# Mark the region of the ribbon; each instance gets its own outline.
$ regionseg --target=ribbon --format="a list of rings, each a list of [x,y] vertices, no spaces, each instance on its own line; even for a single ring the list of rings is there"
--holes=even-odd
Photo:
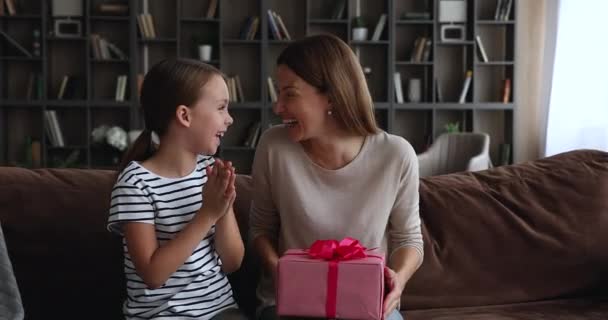
[[[340,241],[334,240],[316,240],[307,251],[309,256],[315,259],[325,260],[329,261],[327,287],[326,312],[326,317],[332,319],[336,319],[337,299],[338,262],[342,261],[363,258],[367,257],[366,248],[360,244],[358,240],[348,237]]]

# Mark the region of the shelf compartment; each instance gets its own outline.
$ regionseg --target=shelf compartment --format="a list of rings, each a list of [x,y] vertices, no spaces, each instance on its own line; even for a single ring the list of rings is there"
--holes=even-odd
[[[433,114],[432,110],[421,109],[421,110],[394,110],[393,132],[394,134],[405,138],[413,147],[417,154],[424,152],[428,147],[430,143],[432,134],[432,122]]]
[[[40,144],[32,144],[31,141],[37,141],[41,143],[44,138],[42,111],[42,107],[28,108],[23,108],[20,106],[15,105],[13,106],[2,106],[3,111],[0,115],[4,114],[4,119],[1,121],[5,127],[0,129],[4,131],[2,135],[6,139],[3,143],[5,147],[6,155],[6,165],[17,166],[37,166],[33,164],[42,164],[41,156],[37,157],[32,157],[32,152],[42,155]]]

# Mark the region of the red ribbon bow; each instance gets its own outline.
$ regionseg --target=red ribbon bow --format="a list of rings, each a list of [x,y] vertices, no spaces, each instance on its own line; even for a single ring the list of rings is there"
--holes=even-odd
[[[340,241],[334,240],[316,240],[311,246],[308,251],[309,256],[316,259],[331,260],[335,260],[339,261],[363,258],[367,257],[366,248],[360,244],[358,240],[348,237]]]
[[[339,242],[336,240],[318,240],[314,242],[308,250],[308,255],[315,259],[329,260],[328,272],[326,310],[326,317],[332,319],[336,319],[337,303],[338,262],[342,261],[367,257],[366,248],[360,244],[358,240],[348,237]]]

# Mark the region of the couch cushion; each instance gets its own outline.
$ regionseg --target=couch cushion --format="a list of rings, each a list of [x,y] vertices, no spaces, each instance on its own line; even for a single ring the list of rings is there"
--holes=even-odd
[[[572,297],[606,293],[608,282],[608,231],[608,153],[597,151],[575,151],[532,162],[480,172],[453,174],[422,179],[420,187],[420,206],[425,244],[425,260],[406,287],[402,305],[409,309],[506,304],[563,297]]]
[[[21,292],[24,308],[28,319],[42,319],[67,313],[85,315],[92,319],[116,319],[122,316],[121,306],[125,292],[122,267],[122,246],[119,239],[108,232],[105,227],[108,212],[110,192],[114,181],[114,173],[109,171],[65,169],[52,169],[30,170],[15,168],[2,168],[0,179],[0,219],[3,225],[8,249],[13,265],[16,279]]]
[[[442,308],[427,310],[415,310],[403,312],[407,320],[459,320],[463,319],[470,320],[539,320],[544,319],[551,320],[555,319],[564,320],[603,320],[608,319],[608,298],[599,298],[597,299],[588,299],[558,300],[494,306],[455,308]]]
[[[125,288],[121,239],[106,230],[110,193],[115,180],[115,172],[99,170],[55,169],[43,169],[33,170],[3,167],[0,172],[0,216],[3,226],[9,253],[28,319],[46,319],[66,316],[66,310],[73,315],[87,315],[87,319],[122,319],[122,304],[125,298]],[[258,274],[251,252],[247,251],[242,269],[229,276],[235,290],[235,297],[240,306],[251,314],[255,306],[255,278],[246,273]],[[239,226],[247,226],[249,200],[250,178],[246,176],[236,176],[237,196],[235,210]],[[241,233],[246,233],[246,228],[241,228]]]

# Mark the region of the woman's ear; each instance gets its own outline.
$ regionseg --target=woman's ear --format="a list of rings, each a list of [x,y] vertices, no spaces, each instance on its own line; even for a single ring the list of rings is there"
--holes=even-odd
[[[190,108],[184,105],[179,105],[176,109],[176,117],[177,123],[185,127],[190,127],[191,121],[191,119]]]

